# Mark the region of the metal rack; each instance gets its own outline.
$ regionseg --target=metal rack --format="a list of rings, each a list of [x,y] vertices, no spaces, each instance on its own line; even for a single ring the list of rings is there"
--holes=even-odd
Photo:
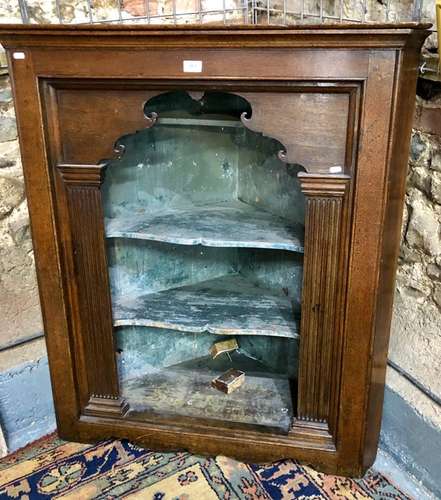
[[[81,24],[86,23],[123,23],[168,24],[196,23],[253,24],[278,24],[367,22],[371,21],[386,22],[420,21],[425,18],[424,9],[432,0],[405,0],[399,3],[388,0],[112,0],[58,0],[16,0],[19,14],[23,23],[29,23],[45,22],[52,22]]]

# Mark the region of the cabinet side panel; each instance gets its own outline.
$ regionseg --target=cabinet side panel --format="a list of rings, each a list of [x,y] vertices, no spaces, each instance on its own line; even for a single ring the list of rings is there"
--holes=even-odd
[[[69,327],[60,260],[60,247],[57,234],[54,207],[52,179],[48,165],[43,134],[43,123],[39,97],[38,85],[32,62],[32,51],[25,51],[25,59],[13,59],[8,55],[11,70],[21,152],[29,210],[32,236],[40,298],[49,359],[53,393],[58,426],[66,431],[74,427],[79,410],[76,398],[75,381],[73,372],[71,346],[69,340]]]
[[[338,439],[337,446],[339,453],[339,474],[352,474],[361,473],[364,435],[366,425],[368,394],[370,387],[371,354],[374,335],[374,324],[378,281],[381,258],[380,243],[385,202],[387,154],[394,80],[396,51],[389,51],[372,51],[371,56],[369,76],[365,86],[364,92],[355,184],[355,195],[352,225],[350,260],[348,280],[348,303],[346,311],[346,330],[343,354],[342,381],[340,402]]]
[[[419,53],[416,49],[405,53],[401,53],[397,65],[397,80],[394,96],[394,112],[391,125],[391,135],[389,144],[386,203],[382,228],[381,259],[375,322],[375,337],[372,352],[372,366],[367,414],[367,425],[364,446],[364,467],[368,467],[374,462],[378,443],[378,437],[380,432],[385,378],[396,274],[400,245],[400,235],[402,220],[412,120],[414,115],[417,72]]]

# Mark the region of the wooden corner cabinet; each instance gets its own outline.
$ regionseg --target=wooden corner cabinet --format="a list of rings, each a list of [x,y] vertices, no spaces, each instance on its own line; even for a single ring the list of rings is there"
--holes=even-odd
[[[86,442],[110,437],[127,438],[153,449],[185,450],[200,454],[224,454],[255,463],[291,457],[311,464],[325,472],[360,476],[374,461],[379,435],[390,323],[420,46],[428,34],[427,25],[347,25],[290,27],[33,26],[0,26],[0,40],[6,49],[12,74],[19,133],[59,434],[63,439]]]

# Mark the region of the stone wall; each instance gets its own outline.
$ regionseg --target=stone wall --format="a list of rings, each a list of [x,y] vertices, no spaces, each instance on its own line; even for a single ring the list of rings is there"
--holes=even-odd
[[[425,391],[441,398],[441,378],[439,374],[441,355],[441,164],[441,136],[432,134],[419,130],[414,130],[412,137],[408,179],[402,234],[402,240],[398,271],[389,359],[422,385]],[[420,412],[426,418],[441,429],[441,407],[392,369],[388,375],[388,383]],[[441,120],[441,98],[438,104],[439,119]],[[431,105],[436,106],[438,98],[432,101]]]
[[[229,11],[226,15],[226,20],[232,22],[242,20],[241,4],[240,0],[174,0],[176,6],[173,10],[173,0],[149,0],[149,14],[152,24],[167,23],[193,23],[201,21],[199,16],[193,14],[200,8],[204,13],[201,18],[203,22],[217,22],[222,21],[224,16],[212,11],[221,11],[224,7]],[[58,14],[60,15],[64,23],[85,23],[90,21],[90,13],[87,0],[65,0],[59,2],[60,7],[58,12],[54,0],[26,0],[28,4],[28,12],[29,22],[42,24],[58,22]],[[116,0],[91,0],[94,21],[119,20],[119,12]],[[122,12],[122,19],[136,21],[138,16],[147,16],[146,4],[145,0],[121,0]],[[0,18],[2,22],[22,22],[17,2],[8,2],[7,5],[0,5]],[[139,20],[140,23],[146,20]]]
[[[8,75],[1,75],[0,80],[0,317],[2,321],[2,329],[0,339],[1,346],[15,342],[20,339],[35,335],[42,330],[37,287],[35,275],[33,255],[23,177],[11,91]]]
[[[338,19],[341,13],[346,19],[384,22],[407,21],[414,19],[415,5],[423,2],[422,18],[433,19],[433,0],[342,0],[340,10],[340,0],[270,0],[270,23],[294,23],[298,22],[302,11],[308,16],[311,22],[320,22],[320,14]],[[152,24],[165,23],[223,22],[225,16],[209,12],[227,10],[225,21],[230,22],[238,22],[244,20],[241,10],[245,4],[245,0],[148,0],[149,10],[147,14],[147,5],[145,0],[90,0],[94,21],[119,20],[119,12],[116,7],[119,1],[122,7],[121,19],[136,21],[136,17],[150,15]],[[60,0],[58,10],[54,0],[26,0],[28,7],[28,20],[33,23],[50,23],[57,22],[60,15],[64,23],[86,23],[91,19],[87,0]],[[2,22],[22,22],[17,0],[0,4],[0,18]],[[260,23],[267,23],[267,17],[265,10],[268,5],[268,0],[255,0],[254,5],[260,10],[257,14]],[[205,15],[190,15],[200,9]],[[146,22],[141,18],[138,22]],[[279,14],[285,11],[285,16]],[[331,18],[325,22],[332,22]]]

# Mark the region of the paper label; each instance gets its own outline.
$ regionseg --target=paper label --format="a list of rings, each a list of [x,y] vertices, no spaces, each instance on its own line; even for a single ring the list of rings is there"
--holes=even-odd
[[[198,73],[202,72],[202,61],[188,60],[184,60],[183,63],[183,71],[186,72],[194,73]]]
[[[329,168],[330,173],[341,173],[343,170],[344,169],[340,166],[334,166]]]

